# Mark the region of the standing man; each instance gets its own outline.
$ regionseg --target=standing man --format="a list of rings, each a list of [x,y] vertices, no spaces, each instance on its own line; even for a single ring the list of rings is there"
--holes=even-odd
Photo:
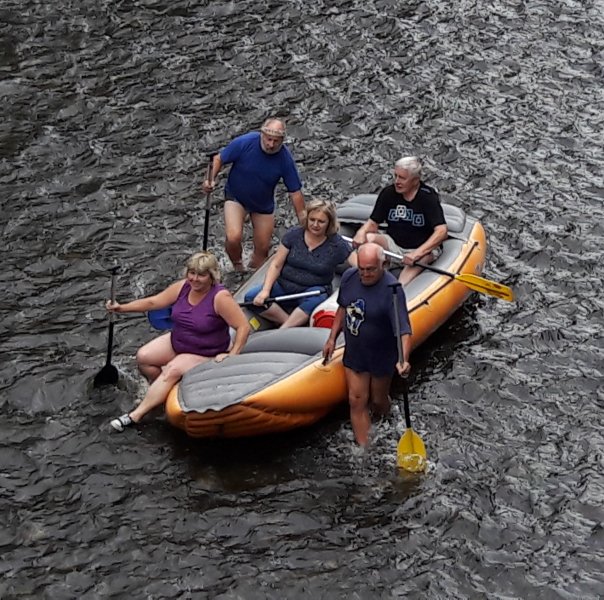
[[[417,157],[403,157],[396,162],[394,168],[394,183],[384,188],[379,194],[369,219],[357,232],[353,239],[353,245],[357,246],[367,241],[376,243],[392,253],[404,255],[404,267],[398,279],[404,286],[421,272],[421,267],[414,265],[418,260],[430,264],[442,253],[441,244],[447,237],[448,231],[438,193],[421,180],[421,163]],[[383,222],[387,223],[386,233],[379,233],[378,227]]]
[[[224,164],[232,164],[225,187],[224,213],[226,236],[225,249],[236,271],[242,271],[242,240],[245,217],[249,212],[253,230],[253,254],[249,266],[254,269],[259,267],[267,258],[274,228],[275,188],[279,181],[283,180],[300,222],[304,212],[304,199],[301,189],[302,185],[295,162],[288,148],[284,145],[285,125],[281,119],[269,118],[264,123],[259,132],[251,132],[240,136],[231,141],[213,160],[210,180],[203,181],[203,191],[209,193],[214,189],[215,179]]]
[[[359,246],[357,257],[358,267],[349,269],[342,276],[338,297],[338,307],[330,334],[323,350],[326,360],[332,356],[338,334],[344,326],[345,346],[343,361],[348,392],[351,421],[356,441],[362,446],[367,446],[371,426],[370,409],[382,415],[387,414],[390,407],[388,392],[395,369],[404,377],[410,370],[409,360],[411,331],[404,292],[399,285],[397,292],[400,322],[400,331],[396,332],[391,285],[397,284],[396,278],[384,268],[385,256],[382,247],[373,242]],[[398,361],[397,335],[402,336],[403,362]]]

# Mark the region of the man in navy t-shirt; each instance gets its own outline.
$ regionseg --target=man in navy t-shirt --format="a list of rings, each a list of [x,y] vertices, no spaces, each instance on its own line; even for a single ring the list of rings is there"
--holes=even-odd
[[[385,270],[383,249],[375,243],[365,243],[358,250],[358,268],[348,269],[342,277],[337,300],[338,306],[329,337],[323,349],[323,354],[328,360],[333,353],[338,333],[344,328],[345,346],[343,360],[350,407],[351,423],[357,442],[362,446],[367,446],[370,428],[370,409],[383,415],[388,412],[390,405],[388,393],[394,371],[405,377],[410,371],[409,359],[411,330],[404,291],[393,275]],[[397,285],[398,306],[400,329],[396,330],[392,284]],[[403,360],[399,362],[397,336],[401,337]]]
[[[439,197],[435,189],[421,181],[421,163],[417,157],[404,157],[397,161],[394,168],[394,184],[385,187],[379,194],[369,220],[357,231],[352,244],[356,246],[368,241],[377,243],[385,249],[395,254],[404,255],[404,267],[399,278],[404,286],[421,272],[421,267],[413,266],[418,260],[430,264],[440,255],[442,242],[447,238],[448,231]],[[385,222],[387,227],[385,233],[379,233],[379,225]]]
[[[225,187],[225,199],[224,212],[226,239],[225,249],[236,270],[242,271],[242,241],[244,221],[248,212],[252,221],[254,249],[250,264],[250,268],[258,268],[267,258],[274,226],[274,213],[275,205],[274,194],[277,183],[282,180],[288,192],[300,222],[304,209],[304,198],[301,191],[302,183],[294,160],[287,146],[283,143],[285,135],[285,124],[281,119],[270,118],[264,122],[259,132],[251,132],[240,136],[231,141],[213,160],[210,179],[203,182],[203,190],[208,193],[214,189],[215,179],[224,164],[232,164]]]

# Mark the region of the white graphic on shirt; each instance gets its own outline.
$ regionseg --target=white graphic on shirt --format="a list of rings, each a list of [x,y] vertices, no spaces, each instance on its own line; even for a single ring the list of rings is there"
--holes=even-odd
[[[414,213],[413,209],[406,207],[403,205],[398,205],[389,211],[388,217],[388,221],[391,222],[408,221],[412,226],[419,227],[423,227],[425,224],[424,213]]]
[[[346,308],[346,318],[345,320],[348,331],[354,336],[358,336],[361,323],[365,320],[365,302],[362,298],[350,303]]]

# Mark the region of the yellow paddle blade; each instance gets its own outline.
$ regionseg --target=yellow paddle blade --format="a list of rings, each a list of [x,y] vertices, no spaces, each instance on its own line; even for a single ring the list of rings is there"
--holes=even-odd
[[[427,467],[427,460],[421,456],[417,454],[410,455],[402,455],[397,457],[397,465],[399,468],[411,473],[417,473],[424,472]]]
[[[463,283],[469,288],[479,292],[488,294],[503,300],[512,302],[514,299],[514,295],[512,289],[507,286],[484,278],[473,274],[461,274],[453,276],[455,279]]]
[[[427,465],[427,456],[425,447],[423,442],[419,435],[410,428],[408,428],[400,439],[397,448],[397,466],[411,472],[419,472],[424,471]]]

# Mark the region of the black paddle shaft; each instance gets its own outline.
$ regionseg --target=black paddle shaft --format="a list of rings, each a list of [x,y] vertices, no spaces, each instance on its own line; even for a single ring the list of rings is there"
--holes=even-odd
[[[397,342],[398,358],[399,362],[403,362],[404,357],[403,356],[402,343],[400,333],[400,319],[398,303],[398,297],[397,293],[398,289],[402,287],[400,282],[397,281],[396,283],[390,284],[393,294],[393,305],[395,325],[395,334]]]
[[[111,314],[110,319],[108,333],[108,344],[106,360],[106,366],[111,366],[112,351],[113,343],[114,327],[113,314]]]
[[[108,344],[107,352],[106,365],[111,365],[112,350],[113,344],[114,320],[114,313],[110,311],[109,316],[109,321]],[[110,295],[111,303],[115,303],[115,286],[116,276],[119,269],[119,266],[115,266],[110,269],[111,275],[110,291]]]
[[[206,193],[206,203],[204,223],[203,242],[203,250],[206,251],[208,242],[209,222],[210,217],[211,199],[211,192]],[[214,151],[207,153],[208,162],[207,173],[207,179],[210,184],[212,180],[213,162],[213,158],[218,153]]]
[[[109,322],[108,339],[106,363],[103,367],[97,374],[94,379],[94,386],[95,388],[107,385],[114,385],[117,383],[119,375],[116,367],[111,364],[111,359],[113,343],[114,317],[113,312],[109,312]],[[115,278],[119,267],[115,266],[110,270],[111,274],[111,281],[110,294],[111,302],[115,303]]]
[[[411,429],[411,425],[409,405],[408,394],[408,383],[407,379],[404,379],[403,384],[403,389],[404,411],[405,421],[407,429]]]
[[[401,282],[397,282],[389,285],[391,286],[393,293],[393,307],[395,324],[398,355],[398,359],[401,364],[404,360],[402,346],[402,342],[400,334],[400,320],[397,291],[401,286]],[[406,378],[403,378],[403,389],[404,411],[406,426],[409,430],[411,427],[410,414],[408,398],[408,383]]]

